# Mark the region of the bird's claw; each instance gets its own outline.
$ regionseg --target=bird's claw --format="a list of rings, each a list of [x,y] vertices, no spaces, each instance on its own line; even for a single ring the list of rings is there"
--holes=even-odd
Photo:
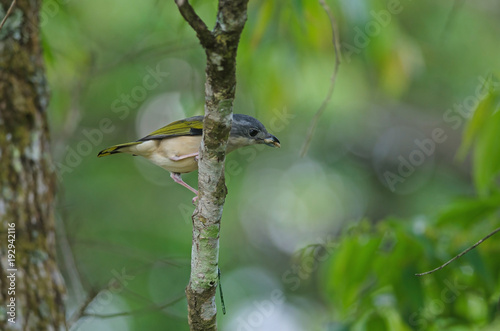
[[[196,206],[198,200],[198,196],[195,196],[192,200],[192,204]]]

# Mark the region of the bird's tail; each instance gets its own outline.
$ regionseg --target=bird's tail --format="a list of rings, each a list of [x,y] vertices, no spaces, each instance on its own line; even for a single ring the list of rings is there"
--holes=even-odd
[[[105,149],[99,152],[97,156],[99,157],[103,157],[109,155],[119,153],[121,153],[120,149],[131,146],[143,143],[141,142],[129,142],[131,143],[127,143],[115,145]]]

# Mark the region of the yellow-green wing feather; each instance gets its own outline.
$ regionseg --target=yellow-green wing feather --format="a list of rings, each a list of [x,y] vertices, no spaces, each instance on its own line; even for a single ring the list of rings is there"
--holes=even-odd
[[[177,136],[193,136],[202,134],[203,124],[203,116],[196,116],[173,122],[153,132],[147,136],[138,140],[139,141],[144,141],[156,139],[162,139]]]
[[[130,146],[136,145],[141,143],[143,142],[136,141],[138,142],[133,142],[120,144],[112,146],[103,150],[98,153],[98,157],[102,157],[113,154],[120,153],[119,149]]]
[[[202,134],[203,124],[203,116],[196,116],[176,121],[169,124],[153,132],[147,136],[138,140],[134,142],[125,143],[112,146],[103,150],[99,152],[98,157],[101,157],[113,154],[120,153],[121,148],[135,145],[140,144],[145,141],[151,140],[162,139],[179,136],[196,136]]]

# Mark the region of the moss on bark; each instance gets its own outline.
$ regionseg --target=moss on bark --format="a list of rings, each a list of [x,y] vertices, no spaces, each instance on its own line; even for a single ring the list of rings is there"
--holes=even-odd
[[[6,277],[12,267],[7,264],[7,232],[10,224],[15,223],[15,274],[16,324],[8,323],[5,312],[0,312],[0,330],[16,329],[35,330],[66,330],[63,296],[65,292],[62,278],[57,266],[55,256],[54,202],[56,184],[50,150],[46,109],[48,101],[48,89],[45,81],[43,60],[38,25],[38,16],[42,1],[17,1],[16,6],[0,33],[0,237],[0,257],[1,261],[0,274],[0,307],[4,308],[12,295],[9,294]],[[11,4],[10,0],[0,0],[0,5],[5,11]]]

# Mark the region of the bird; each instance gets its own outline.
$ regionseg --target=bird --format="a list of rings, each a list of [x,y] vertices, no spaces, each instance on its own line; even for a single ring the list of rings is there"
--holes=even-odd
[[[143,157],[158,166],[170,172],[170,177],[176,182],[194,193],[193,203],[197,201],[198,191],[182,180],[181,174],[192,172],[198,170],[198,159],[203,129],[203,122],[204,116],[194,116],[173,122],[136,141],[111,146],[99,152],[97,158],[119,153],[125,153]],[[263,124],[254,117],[243,114],[233,114],[233,119],[226,150],[229,153],[239,148],[252,145],[259,144],[280,148],[280,142],[277,137],[269,133]]]

